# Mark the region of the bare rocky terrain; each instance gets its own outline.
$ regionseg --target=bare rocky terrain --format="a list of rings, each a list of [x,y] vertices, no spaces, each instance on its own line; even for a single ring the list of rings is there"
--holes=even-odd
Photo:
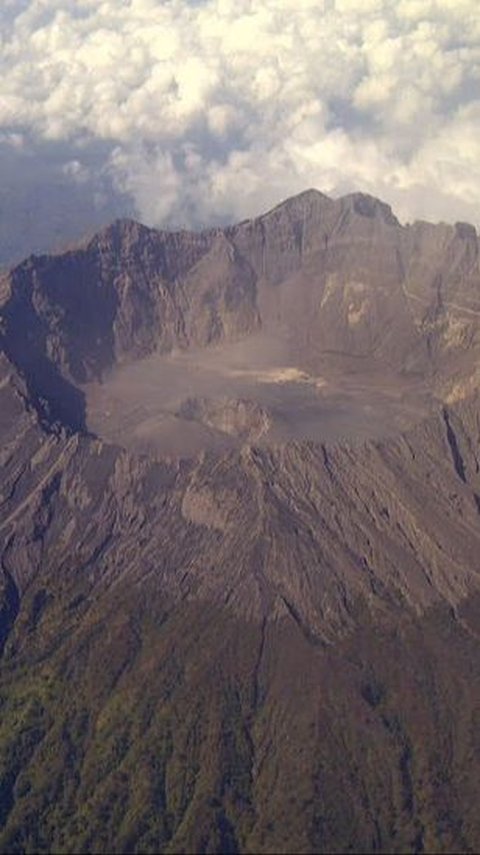
[[[93,432],[134,451],[164,455],[173,454],[184,456],[207,449],[238,447],[246,441],[263,446],[303,439],[323,442],[354,441],[396,433],[421,420],[435,405],[435,398],[421,377],[405,377],[386,368],[373,367],[370,373],[355,370],[354,359],[346,370],[326,368],[325,375],[312,374],[292,364],[284,343],[258,332],[238,342],[218,344],[206,349],[194,349],[166,355],[156,353],[137,362],[118,368],[100,382],[85,386],[87,423]]]
[[[157,232],[129,221],[117,222],[90,241],[59,256],[32,256],[0,280],[0,423],[2,479],[0,486],[0,850],[5,851],[224,852],[477,851],[480,843],[479,799],[480,409],[478,396],[480,281],[477,234],[470,225],[400,225],[387,205],[358,193],[336,201],[310,190],[251,222],[198,234]]]

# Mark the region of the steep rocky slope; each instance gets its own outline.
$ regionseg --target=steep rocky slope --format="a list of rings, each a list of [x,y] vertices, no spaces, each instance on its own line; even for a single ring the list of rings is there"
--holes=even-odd
[[[478,344],[480,278],[477,237],[473,227],[423,224],[401,227],[387,206],[361,193],[334,201],[315,191],[308,191],[259,218],[228,229],[199,233],[161,233],[129,221],[119,221],[79,248],[58,256],[33,256],[4,277],[2,284],[5,351],[20,365],[36,347],[65,375],[80,383],[100,374],[114,364],[177,346],[188,347],[243,337],[259,328],[283,332],[301,360],[319,366],[331,354],[377,359],[398,369],[417,370],[446,350],[458,353]]]
[[[480,841],[478,798],[480,682],[479,678],[480,406],[475,394],[453,405],[439,399],[429,415],[399,434],[348,443],[305,441],[259,444],[246,425],[262,431],[268,416],[247,402],[225,398],[220,409],[204,398],[185,399],[181,416],[238,436],[233,446],[190,455],[136,455],[87,431],[83,382],[145,354],[241,339],[253,333],[278,334],[304,370],[358,371],[358,360],[426,381],[439,395],[464,395],[476,372],[478,269],[478,240],[468,227],[399,226],[388,207],[368,197],[354,196],[335,202],[311,191],[255,221],[200,235],[154,233],[133,223],[117,223],[87,245],[60,257],[31,258],[2,280],[0,391],[1,500],[0,505],[0,848],[4,851],[310,852],[315,851],[476,851]]]

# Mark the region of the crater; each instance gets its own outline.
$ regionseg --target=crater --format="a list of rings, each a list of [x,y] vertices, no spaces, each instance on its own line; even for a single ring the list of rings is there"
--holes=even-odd
[[[256,334],[238,342],[208,348],[154,355],[132,364],[120,366],[101,382],[91,383],[85,387],[88,427],[93,432],[132,451],[174,456],[190,456],[209,449],[223,450],[244,444],[268,445],[304,439],[325,442],[357,442],[402,431],[427,415],[432,406],[432,398],[421,379],[397,374],[369,365],[360,372],[358,360],[329,361],[321,375],[300,361],[283,338]]]

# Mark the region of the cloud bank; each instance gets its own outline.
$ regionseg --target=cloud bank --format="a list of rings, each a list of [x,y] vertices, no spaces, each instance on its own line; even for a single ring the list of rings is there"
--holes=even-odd
[[[112,192],[131,199],[139,217],[151,224],[196,226],[228,221],[256,214],[289,195],[313,186],[333,195],[359,189],[390,201],[400,218],[463,219],[480,224],[480,19],[477,0],[188,0],[3,0],[0,16],[0,144],[15,152],[52,149],[58,173],[73,186],[113,186]]]

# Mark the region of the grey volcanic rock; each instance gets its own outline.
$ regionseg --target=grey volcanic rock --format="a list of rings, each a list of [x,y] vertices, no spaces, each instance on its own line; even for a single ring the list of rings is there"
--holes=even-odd
[[[480,546],[480,402],[474,393],[478,358],[478,239],[470,226],[400,226],[387,205],[360,193],[335,201],[311,190],[255,220],[197,235],[157,233],[129,221],[116,223],[79,248],[57,257],[32,257],[2,278],[0,332],[0,560],[0,848],[4,851],[310,852],[315,851],[476,851],[480,843],[478,769]],[[145,416],[224,438],[218,445],[139,455],[122,447],[122,422],[116,444],[87,429],[86,382],[119,377],[122,363],[129,370],[158,369],[164,409]],[[367,411],[379,389],[411,406],[400,382],[428,390],[427,409],[410,408],[407,427],[327,442],[316,431],[287,443],[272,431],[281,405],[329,407],[328,387],[343,383]],[[221,385],[209,394],[213,364],[221,362]],[[226,363],[227,348],[238,348],[244,363]],[[267,389],[258,397],[235,393],[239,389]],[[189,368],[175,386],[178,363]]]
[[[83,246],[59,256],[32,257],[4,278],[3,290],[10,295],[3,308],[4,348],[15,347],[24,351],[35,346],[64,376],[79,382],[99,376],[116,364],[152,353],[242,338],[260,328],[284,333],[298,359],[316,370],[334,355],[376,360],[397,370],[423,370],[437,365],[445,349],[463,354],[466,342],[476,344],[479,303],[478,238],[472,228],[418,224],[402,228],[386,205],[360,193],[335,201],[310,190],[259,218],[228,229],[197,234],[156,232],[129,221],[119,221]],[[28,335],[30,344],[19,343],[19,337]]]
[[[269,427],[269,418],[264,409],[254,402],[246,400],[228,399],[221,398],[212,400],[199,398],[187,398],[178,409],[177,415],[182,418],[199,422],[227,434],[241,438],[244,441],[257,442]]]

